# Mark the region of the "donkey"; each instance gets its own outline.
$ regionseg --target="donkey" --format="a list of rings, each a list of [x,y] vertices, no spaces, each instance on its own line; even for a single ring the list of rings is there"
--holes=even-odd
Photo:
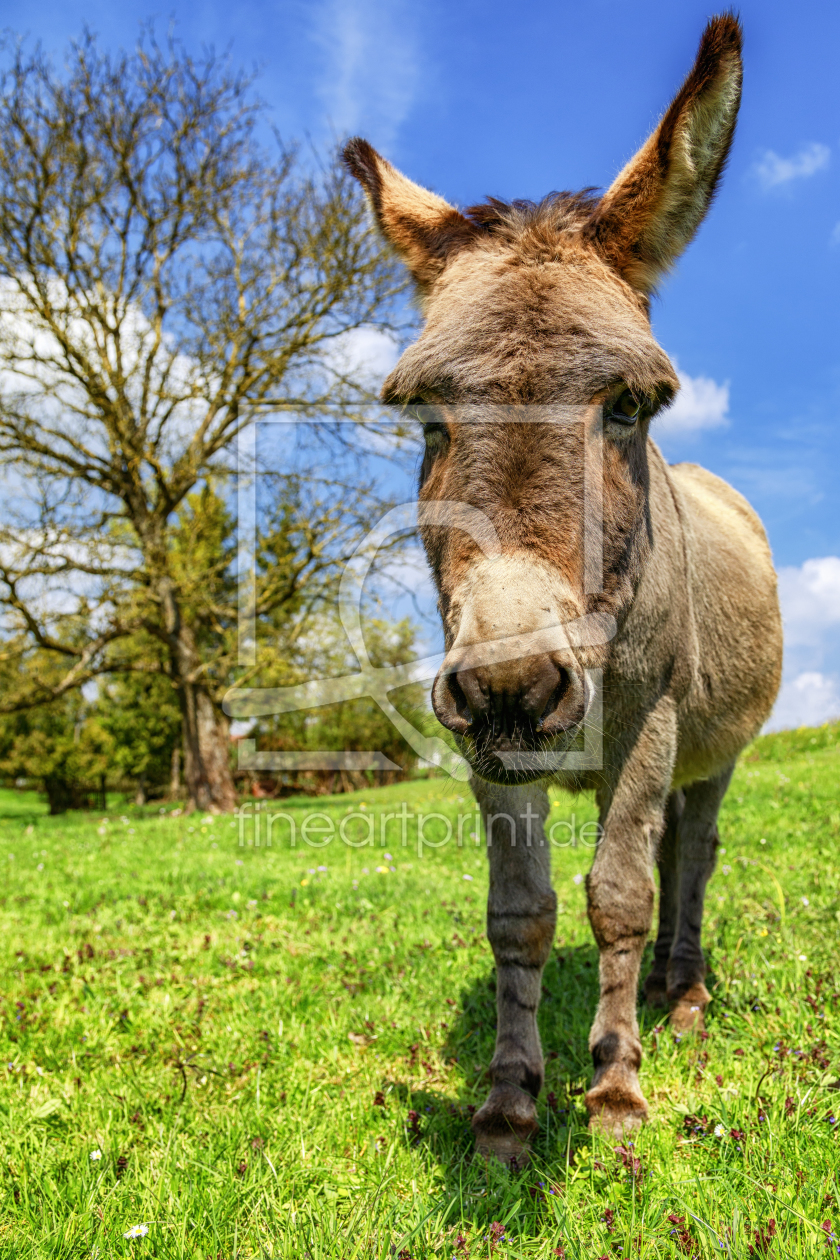
[[[716,863],[717,815],[738,755],[770,713],[780,680],[781,628],[773,565],[763,526],[747,502],[725,482],[694,464],[667,465],[648,432],[651,421],[680,387],[675,369],[652,335],[648,307],[655,285],[691,240],[713,197],[733,138],[742,79],[740,24],[728,14],[708,22],[693,68],[655,131],[603,195],[554,193],[539,203],[489,201],[461,212],[404,177],[361,138],[347,144],[344,160],[365,191],[380,229],[409,266],[422,304],[425,326],[383,385],[384,402],[419,407],[425,432],[420,501],[464,504],[486,515],[499,542],[492,557],[463,529],[445,529],[424,512],[423,541],[437,586],[447,654],[431,691],[435,715],[457,737],[485,823],[490,871],[487,929],[497,968],[497,1034],[489,1095],[472,1120],[478,1151],[509,1163],[527,1158],[545,1066],[535,1017],[557,917],[543,824],[549,812],[546,784],[595,792],[600,812],[599,840],[586,884],[589,920],[600,955],[600,998],[590,1036],[594,1075],[585,1099],[592,1128],[624,1136],[648,1118],[638,1074],[642,1055],[636,1009],[641,957],[653,921],[655,863],[660,877],[658,936],[643,992],[649,1004],[668,1005],[673,1029],[700,1030],[710,997],[700,936],[705,887]],[[597,448],[602,519],[601,581],[586,581],[580,425],[551,422],[552,408],[581,415],[587,443]],[[569,756],[599,708],[603,750],[600,766],[572,768]],[[572,632],[594,619],[610,629],[601,635]]]

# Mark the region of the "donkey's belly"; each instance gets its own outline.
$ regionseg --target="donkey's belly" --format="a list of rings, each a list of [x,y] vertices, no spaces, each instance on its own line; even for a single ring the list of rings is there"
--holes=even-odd
[[[687,578],[691,591],[692,614],[696,635],[696,653],[692,684],[679,704],[679,740],[675,786],[711,776],[736,757],[746,743],[756,735],[772,710],[781,677],[782,635],[775,574],[764,528],[746,500],[726,483],[697,465],[678,465],[669,471],[680,495],[686,539]]]

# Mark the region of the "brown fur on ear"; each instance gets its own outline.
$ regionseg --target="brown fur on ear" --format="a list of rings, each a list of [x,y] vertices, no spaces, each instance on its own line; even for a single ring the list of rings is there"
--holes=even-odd
[[[741,93],[742,68],[741,55],[742,33],[738,19],[730,13],[712,18],[704,31],[694,66],[655,132],[625,167],[603,197],[586,231],[603,255],[633,287],[648,294],[690,242],[711,203],[732,142]]]
[[[347,169],[362,184],[381,231],[405,261],[421,291],[426,292],[440,275],[449,257],[474,239],[481,229],[469,221],[442,198],[414,183],[394,168],[365,139],[353,138],[345,146],[342,157]]]

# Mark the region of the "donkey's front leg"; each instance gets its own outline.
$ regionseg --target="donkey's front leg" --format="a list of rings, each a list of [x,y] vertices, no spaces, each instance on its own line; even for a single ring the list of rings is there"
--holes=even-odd
[[[543,1059],[536,1017],[541,991],[542,972],[553,942],[556,923],[556,898],[550,883],[550,853],[542,825],[549,812],[547,793],[536,785],[506,788],[475,779],[472,785],[484,819],[490,870],[487,928],[497,969],[497,1032],[495,1052],[489,1069],[492,1086],[489,1096],[472,1121],[478,1154],[495,1156],[506,1163],[527,1159],[529,1140],[538,1127],[535,1102],[543,1083]]]
[[[585,1098],[591,1126],[620,1136],[639,1127],[647,1117],[647,1104],[637,1078],[642,1055],[636,1012],[637,991],[641,958],[651,925],[654,899],[653,862],[664,823],[673,759],[670,715],[652,713],[637,738],[618,775],[614,788],[599,795],[602,832],[587,884],[589,918],[600,953],[600,1000],[589,1041],[594,1067],[593,1083]]]

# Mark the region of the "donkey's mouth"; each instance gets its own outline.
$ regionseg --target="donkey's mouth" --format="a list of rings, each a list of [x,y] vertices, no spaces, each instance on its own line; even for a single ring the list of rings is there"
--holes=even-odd
[[[576,749],[583,732],[582,721],[549,739],[533,728],[494,733],[480,728],[466,732],[458,738],[459,745],[477,775],[485,780],[506,786],[520,785],[552,777],[566,769],[567,755]]]

